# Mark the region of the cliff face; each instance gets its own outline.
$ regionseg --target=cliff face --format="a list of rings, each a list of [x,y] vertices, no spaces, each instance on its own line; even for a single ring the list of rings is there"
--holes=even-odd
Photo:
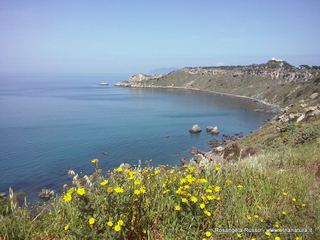
[[[119,86],[134,87],[172,87],[203,90],[251,97],[259,100],[278,105],[283,106],[287,105],[297,100],[305,98],[315,92],[320,92],[320,67],[309,67],[304,65],[298,68],[291,65],[284,61],[275,60],[271,60],[264,64],[257,64],[245,66],[198,67],[184,68],[165,75],[161,75],[151,76],[142,74],[133,76],[128,81],[116,84]]]
[[[131,83],[138,83],[142,81],[148,81],[146,80],[156,79],[162,77],[162,75],[161,74],[157,75],[148,75],[139,73],[139,74],[134,75],[129,78],[128,82]]]

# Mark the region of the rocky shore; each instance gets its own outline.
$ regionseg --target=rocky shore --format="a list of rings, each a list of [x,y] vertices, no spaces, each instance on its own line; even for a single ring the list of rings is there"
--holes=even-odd
[[[208,144],[213,148],[208,152],[204,152],[194,148],[191,152],[193,156],[192,160],[182,159],[181,161],[183,165],[189,164],[204,165],[210,162],[218,163],[222,161],[237,161],[260,153],[266,148],[272,147],[273,144],[283,145],[292,144],[310,140],[318,137],[318,121],[320,117],[320,67],[303,65],[295,67],[282,60],[277,60],[273,59],[264,64],[256,64],[244,66],[201,67],[193,68],[184,68],[165,75],[146,75],[140,74],[132,76],[128,81],[116,83],[115,86],[138,88],[165,88],[184,89],[209,92],[231,96],[245,98],[271,106],[276,115],[262,127],[244,138],[241,133],[230,136],[223,135],[221,142],[214,138]],[[190,130],[191,133],[201,133],[201,128],[195,124]]]

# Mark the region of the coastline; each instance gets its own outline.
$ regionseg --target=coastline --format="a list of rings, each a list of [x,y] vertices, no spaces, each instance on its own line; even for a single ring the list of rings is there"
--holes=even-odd
[[[174,86],[157,86],[153,85],[151,86],[141,85],[143,86],[122,85],[122,83],[116,83],[113,85],[118,87],[137,88],[150,88],[169,89],[175,89],[188,90],[204,92],[214,94],[225,96],[229,96],[231,97],[247,99],[257,103],[259,103],[271,108],[271,111],[275,113],[279,113],[279,112],[284,109],[282,108],[278,105],[267,102],[266,101],[255,98],[242,95],[235,94],[229,93],[220,92],[216,91],[208,90],[197,88],[180,87]]]

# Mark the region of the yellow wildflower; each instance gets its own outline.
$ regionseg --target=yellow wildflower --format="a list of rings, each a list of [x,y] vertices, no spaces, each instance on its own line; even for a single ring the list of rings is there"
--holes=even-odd
[[[258,219],[259,217],[260,216],[256,214],[255,213],[254,218]]]
[[[136,173],[137,172],[131,171],[129,173],[128,171],[129,179],[128,177],[129,180],[133,180]]]
[[[139,195],[141,193],[140,190],[136,189],[135,191],[134,189],[134,194],[137,195]]]
[[[139,180],[135,180],[134,183],[134,185],[140,185],[141,183]]]
[[[247,220],[250,221],[252,220],[252,217],[251,216],[247,216]]]
[[[188,203],[188,200],[186,198],[182,198],[181,201],[183,203]]]
[[[106,179],[104,180],[99,184],[102,186],[106,186],[104,185],[108,184],[109,181]]]
[[[213,216],[212,215],[212,213],[206,210],[204,210],[204,214],[208,216],[209,217]]]
[[[72,195],[70,193],[66,193],[63,198],[65,202],[71,202],[72,200]]]
[[[180,211],[181,209],[182,208],[178,205],[176,205],[175,208],[176,211]]]
[[[221,187],[219,186],[215,186],[214,189],[215,192],[220,192],[221,191]]]
[[[237,187],[238,189],[242,189],[244,186],[240,184],[238,184]]]
[[[198,182],[202,184],[207,184],[208,182],[208,180],[204,178],[200,178],[199,180],[198,178]]]
[[[175,191],[176,194],[180,195],[182,191],[181,187]]]
[[[282,196],[288,196],[288,193],[286,192],[281,193],[284,195]]]
[[[69,230],[70,226],[69,228],[69,225],[65,225],[64,228],[65,231]]]
[[[220,165],[216,165],[215,168],[216,171],[218,171],[222,168],[221,167]]]
[[[182,187],[184,188],[182,189],[186,190],[190,189],[190,186],[188,185],[186,185]]]
[[[296,237],[295,240],[302,240],[302,237]]]
[[[115,231],[118,232],[121,230],[121,226],[120,225],[116,225],[114,228]]]
[[[207,198],[209,201],[216,199],[214,198],[216,197],[212,195],[208,195]]]
[[[292,201],[295,202],[297,201],[296,198],[292,198]]]
[[[114,191],[117,193],[123,193],[124,191],[124,189],[120,187],[116,187],[115,189],[114,187]]]
[[[180,180],[180,185],[182,185],[186,183],[187,181],[187,179],[183,178],[181,179]]]
[[[271,236],[271,232],[266,231],[264,234],[267,236]]]
[[[187,174],[189,175],[186,175],[186,179],[193,179],[194,178],[191,174]]]
[[[288,214],[284,211],[282,211],[282,215],[286,215]]]
[[[273,239],[276,240],[281,240],[281,238],[277,236]]]
[[[155,170],[154,173],[154,175],[158,175],[160,172],[160,170]]]
[[[202,209],[206,208],[205,207],[205,204],[202,203],[198,206]]]
[[[307,205],[304,203],[302,203],[301,206],[304,207]]]
[[[198,200],[198,198],[194,196],[191,196],[190,200],[194,203],[196,203]]]
[[[112,187],[108,187],[107,190],[108,193],[110,193],[114,190],[113,189]]]
[[[93,225],[95,222],[96,221],[95,218],[91,217],[91,219],[90,217],[88,221],[89,225]]]
[[[119,167],[115,170],[118,172],[122,172],[123,170],[123,168],[121,167]]]
[[[78,188],[77,191],[76,191],[79,196],[83,196],[86,192],[85,188]]]
[[[204,190],[207,192],[205,193],[212,193],[212,191],[213,190],[209,189]]]
[[[239,233],[236,234],[236,235],[238,238],[242,238],[242,235]]]
[[[68,186],[69,185],[65,184],[64,183],[63,188],[67,188]]]
[[[107,224],[110,228],[111,227],[113,226],[113,222],[112,221],[108,221]]]
[[[206,237],[208,237],[212,236],[212,233],[210,231],[206,231],[205,234]]]
[[[143,186],[139,188],[140,191],[143,195],[146,191],[146,188]]]
[[[95,159],[91,160],[91,163],[96,165],[97,163],[98,165],[99,160],[98,159]]]
[[[117,225],[122,226],[123,226],[124,222],[121,220],[120,219],[117,223]]]

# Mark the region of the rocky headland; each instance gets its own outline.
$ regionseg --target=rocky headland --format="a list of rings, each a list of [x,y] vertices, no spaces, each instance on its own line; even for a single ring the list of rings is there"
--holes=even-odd
[[[266,63],[243,66],[195,67],[188,67],[174,71],[164,75],[148,75],[140,74],[132,76],[129,80],[115,84],[117,86],[139,88],[178,88],[203,91],[248,98],[269,105],[276,106],[278,110],[276,116],[259,129],[243,138],[238,136],[224,136],[221,141],[214,138],[209,144],[212,148],[210,152],[192,151],[193,156],[190,163],[203,165],[209,162],[235,161],[255,155],[271,148],[279,149],[312,142],[319,140],[320,134],[320,125],[319,121],[320,115],[320,67],[316,66],[301,65],[297,68],[282,60],[272,59]],[[190,162],[183,159],[183,164],[189,164]],[[195,131],[191,131],[198,133],[200,128]]]
[[[223,94],[232,95],[251,98],[266,103],[276,105],[283,107],[309,96],[315,92],[320,92],[320,67],[314,66],[301,65],[297,67],[291,65],[285,61],[273,59],[263,64],[255,64],[244,66],[230,66],[208,67],[186,67],[169,73],[164,75],[148,75],[140,74],[132,76],[129,80],[115,84],[116,86],[144,88],[148,87],[159,88],[180,88],[207,91]]]

